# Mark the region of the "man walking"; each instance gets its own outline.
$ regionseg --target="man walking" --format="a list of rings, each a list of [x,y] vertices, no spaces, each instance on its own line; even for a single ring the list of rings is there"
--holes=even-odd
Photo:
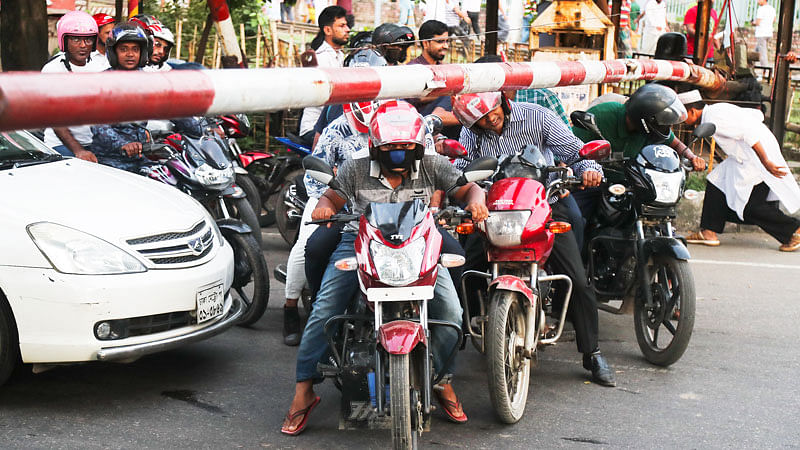
[[[755,30],[754,34],[756,38],[756,49],[759,55],[759,65],[764,66],[770,66],[768,55],[768,43],[773,35],[773,27],[776,14],[775,8],[768,4],[766,0],[758,0],[758,7],[756,13],[756,18],[753,23]]]
[[[640,21],[643,25],[642,32],[642,36],[639,48],[640,52],[651,55],[655,53],[658,38],[669,30],[667,20],[666,3],[662,0],[649,0],[644,8],[644,10],[637,19],[637,25]]]

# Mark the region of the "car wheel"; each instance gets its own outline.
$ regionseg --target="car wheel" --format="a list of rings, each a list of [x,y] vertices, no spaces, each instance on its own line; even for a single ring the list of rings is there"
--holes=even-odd
[[[18,365],[19,363],[19,349],[17,332],[15,323],[12,312],[4,296],[0,292],[0,385],[4,384]]]

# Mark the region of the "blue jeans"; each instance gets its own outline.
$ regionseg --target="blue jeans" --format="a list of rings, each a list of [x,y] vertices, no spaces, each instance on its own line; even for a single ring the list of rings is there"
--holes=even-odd
[[[73,152],[64,145],[60,145],[53,147],[53,151],[54,150],[63,156],[68,157],[73,157],[75,156]]]
[[[520,43],[527,44],[529,40],[530,34],[530,24],[533,19],[530,15],[523,16]]]
[[[324,332],[324,324],[333,316],[343,314],[351,300],[359,289],[359,285],[356,271],[341,271],[335,268],[335,262],[341,259],[355,256],[354,244],[356,233],[344,233],[339,244],[333,254],[323,277],[322,284],[305,327],[297,356],[296,375],[296,382],[321,379],[321,375],[317,372],[317,364],[329,348]],[[448,272],[440,267],[434,291],[434,299],[428,302],[429,318],[449,321],[461,327],[462,311],[455,288]],[[433,356],[434,371],[449,374],[453,366],[452,361],[448,366],[444,367],[451,350],[458,344],[458,333],[449,327],[432,326],[430,343]]]

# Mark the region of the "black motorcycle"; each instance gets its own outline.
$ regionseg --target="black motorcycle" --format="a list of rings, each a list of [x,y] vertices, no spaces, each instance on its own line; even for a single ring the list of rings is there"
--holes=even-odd
[[[610,160],[600,161],[608,178],[624,180],[618,183],[605,183],[594,215],[588,219],[584,252],[584,262],[601,309],[615,314],[628,313],[633,309],[635,330],[639,347],[647,360],[655,365],[668,366],[680,359],[687,347],[693,330],[695,311],[695,289],[693,277],[688,261],[690,257],[684,238],[675,235],[671,222],[676,216],[676,206],[683,194],[687,170],[676,151],[665,145],[647,145],[634,158],[622,158],[614,154]],[[592,114],[576,110],[571,117],[574,125],[591,131],[603,138]],[[704,124],[697,127],[692,134],[694,140],[711,136],[715,130],[714,124]]]
[[[217,136],[210,135],[194,138],[175,133],[158,133],[154,133],[157,143],[143,144],[143,153],[148,159],[160,163],[149,168],[148,177],[180,189],[191,196],[204,206],[216,220],[217,225],[226,241],[232,246],[234,255],[234,278],[232,286],[247,308],[239,324],[248,325],[255,323],[266,311],[269,293],[268,268],[259,244],[253,233],[261,231],[243,220],[237,219],[235,214],[250,209],[243,190],[234,184],[234,170]]]

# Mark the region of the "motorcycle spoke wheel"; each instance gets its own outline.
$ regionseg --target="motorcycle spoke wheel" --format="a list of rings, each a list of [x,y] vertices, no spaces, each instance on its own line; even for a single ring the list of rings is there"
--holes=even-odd
[[[495,291],[490,302],[489,323],[487,327],[486,350],[488,361],[488,377],[491,401],[500,420],[506,423],[515,423],[520,420],[524,412],[527,401],[530,376],[530,360],[523,355],[525,338],[527,331],[525,309],[516,293],[505,291]]]
[[[693,278],[687,262],[664,255],[658,255],[653,258],[648,268],[651,278],[650,288],[653,306],[648,308],[641,292],[637,297],[634,310],[635,329],[638,343],[643,354],[650,363],[667,366],[678,360],[687,348],[693,329],[695,310],[695,295]]]

